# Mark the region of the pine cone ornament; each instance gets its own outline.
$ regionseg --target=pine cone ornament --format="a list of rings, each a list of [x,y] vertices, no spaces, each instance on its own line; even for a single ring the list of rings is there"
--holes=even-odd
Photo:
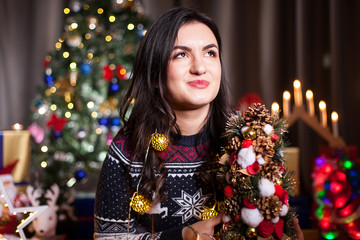
[[[280,200],[278,196],[274,195],[270,197],[263,197],[257,200],[256,203],[257,207],[260,211],[260,213],[266,218],[264,219],[270,220],[274,218],[278,217],[282,209],[282,203]]]

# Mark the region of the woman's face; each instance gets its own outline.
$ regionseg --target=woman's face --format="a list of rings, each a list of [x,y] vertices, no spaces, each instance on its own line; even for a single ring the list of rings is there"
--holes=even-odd
[[[221,67],[218,44],[213,32],[205,24],[197,22],[191,22],[183,25],[179,30],[170,58],[167,73],[167,87],[169,91],[171,99],[171,106],[175,111],[192,110],[202,108],[208,108],[217,95],[220,87],[221,75]]]

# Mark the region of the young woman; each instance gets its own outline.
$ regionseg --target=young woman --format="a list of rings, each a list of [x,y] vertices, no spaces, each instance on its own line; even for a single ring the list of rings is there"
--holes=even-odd
[[[201,222],[201,214],[214,204],[214,189],[211,173],[215,171],[214,157],[219,147],[219,142],[228,111],[228,103],[221,59],[221,40],[216,26],[211,19],[193,10],[184,8],[177,8],[167,12],[158,18],[150,28],[141,43],[135,61],[131,85],[121,105],[121,115],[124,125],[112,143],[100,175],[96,197],[95,210],[95,239],[102,239],[193,239],[197,239],[196,230],[203,239],[211,239],[214,232],[214,227],[221,222],[221,215]],[[147,213],[139,214],[129,209],[129,204],[135,191],[151,200],[151,208]],[[164,151],[158,151],[148,145],[155,132],[163,134],[171,142]]]
[[[208,17],[193,10],[185,8],[176,8],[165,13],[157,19],[149,29],[141,43],[135,61],[131,85],[121,104],[121,115],[124,125],[111,145],[101,171],[96,195],[95,210],[95,239],[182,239],[186,240],[201,239],[213,239],[214,229],[222,220],[221,214],[207,220],[201,221],[202,214],[215,203],[213,174],[217,169],[215,158],[220,146],[220,137],[223,130],[229,110],[221,57],[221,41],[216,25]],[[151,202],[151,209],[142,213],[137,213],[129,208],[136,194],[143,196]],[[155,149],[150,145],[155,132],[162,134],[171,142],[165,150]]]

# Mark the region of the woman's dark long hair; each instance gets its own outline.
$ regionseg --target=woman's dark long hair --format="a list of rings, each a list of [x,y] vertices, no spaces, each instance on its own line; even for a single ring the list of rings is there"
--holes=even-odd
[[[132,161],[144,161],[149,142],[152,134],[156,131],[165,135],[173,142],[177,141],[181,135],[180,129],[176,123],[176,116],[170,105],[170,98],[166,83],[167,79],[167,70],[169,61],[179,29],[186,23],[197,22],[203,23],[210,28],[216,38],[218,45],[221,64],[222,65],[221,52],[221,39],[216,25],[209,17],[192,9],[180,7],[167,11],[156,20],[148,30],[139,47],[135,61],[132,76],[132,82],[120,105],[120,114],[124,125],[122,129],[123,133],[129,133],[129,148],[132,153]],[[167,171],[165,167],[165,163],[160,160],[154,150],[150,148],[148,157],[144,164],[142,176],[140,192],[150,197],[155,193],[154,202],[163,201],[166,197],[166,189],[164,184],[167,176]],[[209,131],[211,146],[213,149],[220,145],[220,136],[223,130],[228,112],[228,103],[224,75],[222,66],[221,81],[219,92],[216,97],[210,105],[210,110],[204,127]],[[135,102],[131,104],[133,98]]]

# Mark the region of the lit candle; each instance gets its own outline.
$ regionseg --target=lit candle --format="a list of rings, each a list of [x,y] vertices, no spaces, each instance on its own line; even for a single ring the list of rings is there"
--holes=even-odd
[[[299,80],[295,80],[293,84],[294,88],[294,96],[295,106],[299,107],[300,106],[302,105],[302,97],[301,84]]]
[[[272,103],[271,109],[272,111],[272,116],[274,117],[278,115],[279,113],[279,104],[276,102]]]
[[[327,125],[327,120],[326,107],[326,103],[324,101],[320,101],[319,103],[320,115],[320,122],[323,127],[326,127]]]
[[[307,106],[308,113],[310,116],[314,116],[314,105],[313,92],[311,90],[307,90],[306,92]]]
[[[12,125],[12,129],[15,130],[22,130],[23,129],[23,125],[18,123],[14,123],[16,124]]]
[[[331,115],[332,123],[333,136],[337,137],[339,136],[338,129],[338,115],[334,110]]]
[[[290,113],[290,101],[291,95],[289,91],[285,91],[283,94],[283,113],[284,117],[288,117]]]

